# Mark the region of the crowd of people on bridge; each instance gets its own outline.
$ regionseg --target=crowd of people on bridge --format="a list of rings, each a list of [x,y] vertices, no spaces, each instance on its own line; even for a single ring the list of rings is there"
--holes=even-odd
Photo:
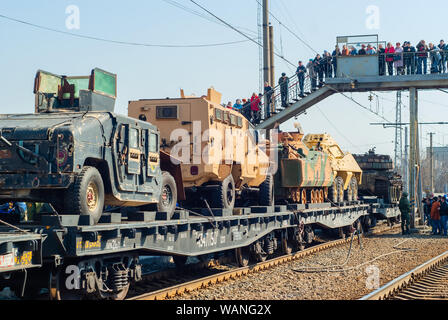
[[[426,40],[421,40],[415,47],[410,41],[398,42],[394,45],[390,42],[385,45],[360,44],[357,48],[351,45],[336,46],[332,53],[325,51],[322,55],[318,54],[307,62],[299,61],[295,74],[297,78],[292,85],[290,79],[284,72],[278,81],[278,87],[274,88],[265,82],[264,93],[254,94],[248,99],[238,99],[234,104],[230,102],[225,107],[239,111],[250,121],[254,124],[258,124],[262,119],[262,110],[264,110],[264,119],[270,118],[279,107],[286,108],[290,107],[292,98],[296,101],[309,95],[325,85],[327,79],[338,77],[338,57],[351,56],[378,55],[379,76],[407,75],[437,73],[448,73],[448,46],[443,39],[436,45],[432,43],[426,44]]]

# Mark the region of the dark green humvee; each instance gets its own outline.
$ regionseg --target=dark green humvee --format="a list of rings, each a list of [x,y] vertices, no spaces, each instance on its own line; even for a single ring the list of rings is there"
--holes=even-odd
[[[90,76],[80,77],[61,76],[42,71],[37,72],[34,89],[36,104],[35,114],[16,114],[0,115],[0,201],[44,202],[52,204],[60,214],[70,214],[91,215],[95,222],[99,221],[105,205],[132,207],[145,205],[153,205],[155,210],[170,214],[175,210],[177,198],[177,188],[173,175],[168,172],[162,172],[162,166],[175,170],[171,164],[162,164],[169,161],[166,155],[161,155],[159,148],[159,133],[157,128],[149,123],[114,114],[114,108],[116,96],[116,75],[95,68]]]

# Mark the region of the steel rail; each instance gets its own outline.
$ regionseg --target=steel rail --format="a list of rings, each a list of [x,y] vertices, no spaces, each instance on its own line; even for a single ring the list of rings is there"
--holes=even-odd
[[[393,280],[377,290],[363,297],[359,300],[386,300],[395,298],[400,294],[411,288],[425,278],[435,272],[448,263],[448,251],[432,259],[410,271]],[[421,284],[423,288],[429,288],[438,282],[439,280],[441,283],[442,279],[432,279],[432,283]],[[415,299],[426,299],[422,296]],[[412,297],[408,296],[411,300]]]
[[[351,237],[344,238],[315,246],[296,253],[275,258],[270,260],[245,267],[238,268],[202,278],[179,284],[166,288],[129,298],[128,300],[164,300],[173,298],[177,296],[181,296],[186,293],[201,289],[230,280],[235,280],[249,274],[256,273],[309,256],[322,251],[344,245],[351,242]],[[376,232],[372,232],[372,235],[376,235],[395,229],[388,227],[384,230],[380,230]]]

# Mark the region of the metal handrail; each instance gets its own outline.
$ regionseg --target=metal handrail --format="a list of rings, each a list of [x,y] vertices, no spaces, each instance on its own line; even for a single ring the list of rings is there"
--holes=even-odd
[[[330,66],[327,70],[323,70],[324,75],[319,82],[319,75],[311,76],[308,67],[304,82],[304,93],[309,93],[316,89],[325,86],[325,81],[329,78],[337,78],[337,71],[334,67],[334,59],[340,57],[377,56],[379,65],[379,76],[413,75],[418,74],[443,73],[448,72],[447,61],[448,63],[448,50],[438,50],[434,51],[428,50],[423,51],[394,53],[377,53],[369,55],[337,56],[323,57],[325,63]],[[289,78],[289,84],[284,104],[282,100],[281,85],[278,85],[268,92],[264,92],[264,103],[260,121],[263,121],[282,111],[290,105],[291,101],[297,102],[304,98],[300,96],[299,80],[298,75],[295,74]],[[386,61],[389,57],[401,56],[402,58],[397,61]],[[402,61],[404,66],[397,69],[396,67],[398,61]],[[317,81],[313,89],[313,80]],[[270,101],[266,101],[268,96],[271,97]],[[247,107],[250,108],[250,101]],[[427,56],[418,56],[424,54]],[[437,65],[433,62],[436,61]]]

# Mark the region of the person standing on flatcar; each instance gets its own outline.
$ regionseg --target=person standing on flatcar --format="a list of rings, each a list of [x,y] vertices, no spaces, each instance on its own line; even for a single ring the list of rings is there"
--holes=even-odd
[[[396,74],[398,75],[402,75],[403,73],[403,65],[404,67],[403,60],[403,48],[402,48],[400,43],[396,43],[394,61],[394,66],[396,70]]]

